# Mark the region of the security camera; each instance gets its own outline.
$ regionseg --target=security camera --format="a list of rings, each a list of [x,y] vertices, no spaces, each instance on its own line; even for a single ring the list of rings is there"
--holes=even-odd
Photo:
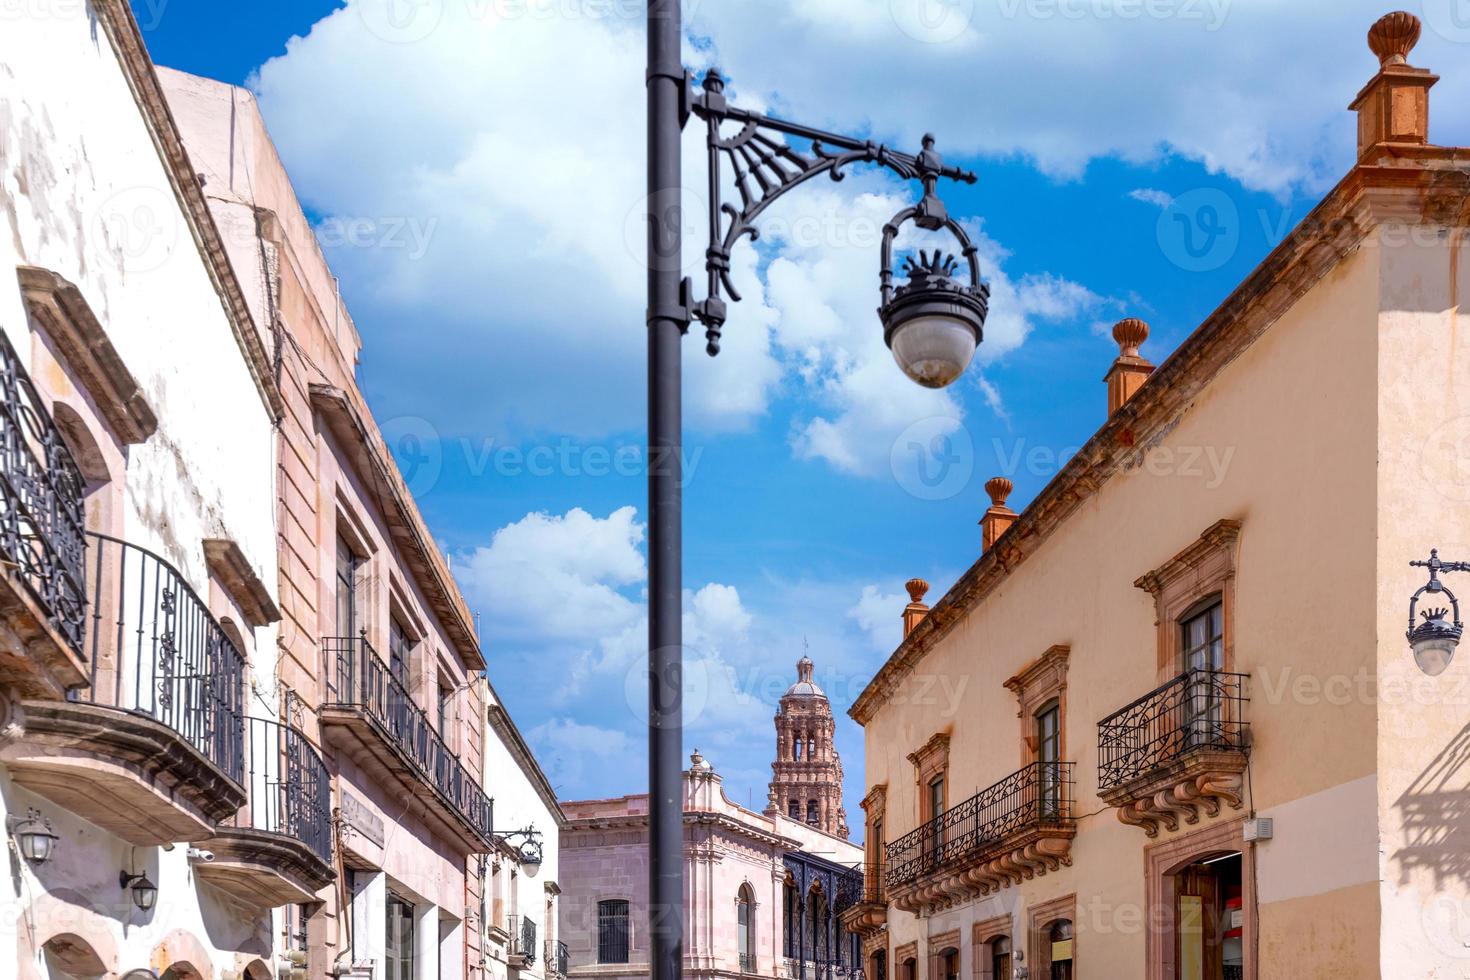
[[[187,852],[187,856],[190,861],[209,862],[213,862],[215,858],[214,852],[198,848],[190,847]]]

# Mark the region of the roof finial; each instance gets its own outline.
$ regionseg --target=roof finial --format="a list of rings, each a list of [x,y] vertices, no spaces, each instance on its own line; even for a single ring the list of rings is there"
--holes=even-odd
[[[1387,14],[1374,23],[1368,33],[1368,45],[1384,67],[1407,64],[1407,55],[1419,40],[1422,28],[1419,18],[1403,10]]]

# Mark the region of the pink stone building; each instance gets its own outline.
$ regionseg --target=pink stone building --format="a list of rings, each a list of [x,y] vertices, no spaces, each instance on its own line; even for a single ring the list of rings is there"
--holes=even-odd
[[[685,895],[684,972],[691,980],[740,976],[829,980],[853,975],[859,962],[857,938],[841,925],[840,914],[861,900],[863,849],[839,834],[807,822],[804,802],[800,819],[791,819],[777,802],[775,782],[767,810],[760,814],[729,801],[715,767],[695,751],[684,777],[685,843]],[[648,978],[647,899],[648,796],[640,794],[616,798],[562,803],[567,822],[561,832],[561,936],[568,946],[571,978]],[[811,799],[836,799],[825,811],[835,830],[841,817],[840,765],[835,788],[820,780],[805,783]],[[810,661],[803,658],[797,684],[805,712],[816,718],[816,700],[827,701],[811,679]],[[828,727],[821,756],[833,763]]]

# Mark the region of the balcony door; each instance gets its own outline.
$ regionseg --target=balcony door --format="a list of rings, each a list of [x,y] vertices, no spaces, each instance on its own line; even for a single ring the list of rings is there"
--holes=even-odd
[[[1206,605],[1187,615],[1181,622],[1181,672],[1188,675],[1183,692],[1182,715],[1180,729],[1184,750],[1217,741],[1221,725],[1223,705],[1217,690],[1217,680],[1213,675],[1223,670],[1223,605],[1216,597]]]
[[[1038,798],[1040,815],[1043,819],[1060,817],[1062,804],[1061,781],[1060,704],[1053,700],[1043,707],[1035,716],[1038,771]]]

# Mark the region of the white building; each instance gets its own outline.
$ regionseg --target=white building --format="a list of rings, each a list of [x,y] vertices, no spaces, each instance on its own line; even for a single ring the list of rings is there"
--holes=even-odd
[[[494,795],[496,830],[505,832],[499,836],[497,849],[487,856],[485,906],[481,915],[484,957],[483,975],[489,980],[557,980],[567,974],[567,955],[558,931],[560,834],[566,822],[554,791],[493,687],[483,677],[479,682],[486,711],[484,742],[484,786]]]
[[[0,462],[0,813],[8,828],[9,874],[0,875],[0,902],[17,913],[0,935],[0,975],[26,978],[123,976],[139,970],[173,978],[273,977],[285,895],[308,894],[330,881],[330,809],[318,755],[285,726],[274,673],[277,639],[274,426],[282,408],[267,342],[250,315],[128,7],[123,0],[48,5],[45,16],[6,17],[0,46]]]

